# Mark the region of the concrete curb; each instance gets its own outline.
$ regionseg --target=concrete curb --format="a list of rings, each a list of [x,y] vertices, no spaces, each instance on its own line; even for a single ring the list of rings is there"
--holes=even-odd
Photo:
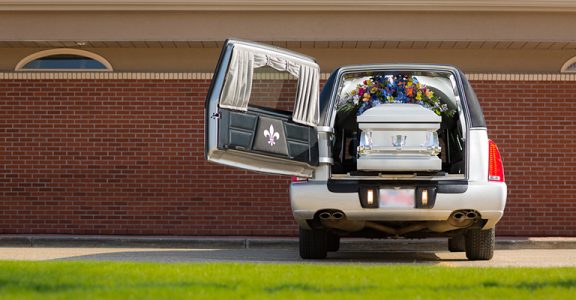
[[[135,248],[216,249],[297,249],[299,239],[291,237],[212,237],[168,236],[121,236],[67,235],[20,235],[6,234],[0,236],[0,247],[43,247],[54,248],[79,247]],[[342,239],[341,249],[345,251],[390,250],[402,251],[417,250],[430,250],[441,251],[447,249],[447,240],[443,238],[430,238],[432,239],[412,240],[400,239],[394,240]],[[496,246],[498,250],[515,249],[576,249],[576,237],[498,237]]]

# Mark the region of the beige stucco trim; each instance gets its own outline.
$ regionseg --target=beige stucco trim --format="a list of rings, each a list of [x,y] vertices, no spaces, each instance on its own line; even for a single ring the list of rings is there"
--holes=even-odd
[[[109,47],[154,48],[189,46],[217,48],[228,38],[232,37],[258,41],[274,42],[279,47],[314,49],[341,48],[367,49],[378,48],[463,49],[467,48],[498,49],[573,49],[576,42],[574,35],[576,31],[576,12],[521,12],[513,13],[468,11],[464,12],[448,12],[420,10],[416,8],[412,11],[371,11],[364,12],[338,11],[151,11],[128,12],[124,11],[32,11],[26,12],[0,11],[0,39],[12,47],[28,47],[23,42],[37,42],[39,46],[77,48],[80,43],[93,48]],[[385,26],[365,26],[373,20],[385,20]],[[418,20],[418,26],[406,26],[407,20]]]
[[[82,79],[120,80],[122,79],[129,80],[187,80],[212,79],[212,73],[167,73],[145,72],[132,72],[128,73],[116,72],[112,73],[92,72],[5,72],[0,74],[0,80],[5,79],[28,80],[57,79],[69,80]]]
[[[509,81],[576,81],[576,74],[466,74],[468,79],[474,81],[486,80]]]
[[[144,11],[279,11],[367,11],[412,11],[419,8],[428,11],[529,11],[537,12],[548,11],[568,12],[566,11],[576,11],[576,1],[570,0],[468,0],[415,0],[411,1],[401,0],[269,0],[169,0],[165,1],[153,0],[24,0],[0,0],[0,10],[9,11]]]
[[[15,68],[15,71],[28,72],[37,72],[38,70],[23,69],[24,66],[30,62],[43,57],[54,55],[65,54],[82,56],[90,58],[95,60],[103,64],[107,68],[104,70],[89,70],[95,72],[100,72],[113,71],[112,65],[103,57],[97,54],[87,51],[78,49],[60,48],[55,48],[57,49],[52,49],[40,51],[27,56],[18,62]],[[65,70],[67,69],[49,70],[44,69],[41,71],[51,71],[64,72],[68,71],[73,72],[77,72],[80,70]],[[84,70],[79,71],[86,71],[86,69],[82,69]]]
[[[212,79],[212,73],[151,73],[139,72],[129,73],[113,72],[109,73],[95,72],[5,72],[0,74],[0,80],[31,80],[54,79],[70,80],[81,79],[118,80],[122,79],[129,80],[208,80]],[[475,81],[486,80],[509,81],[576,81],[576,74],[467,74],[468,79]],[[330,73],[322,73],[320,79],[325,80],[329,77]]]

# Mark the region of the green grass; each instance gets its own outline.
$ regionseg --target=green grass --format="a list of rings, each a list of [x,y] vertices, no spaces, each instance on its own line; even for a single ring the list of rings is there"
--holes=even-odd
[[[317,299],[323,298],[344,299],[434,299],[438,298],[465,299],[497,298],[502,299],[572,299],[576,293],[576,268],[454,268],[435,266],[389,266],[290,264],[232,264],[224,263],[202,264],[170,264],[99,262],[12,262],[0,262],[0,299],[32,299],[36,298],[87,299],[97,298],[142,299],[150,298],[163,299]]]

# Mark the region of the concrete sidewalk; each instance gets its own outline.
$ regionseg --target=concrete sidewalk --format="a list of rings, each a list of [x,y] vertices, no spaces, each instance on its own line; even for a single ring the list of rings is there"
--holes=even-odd
[[[0,236],[0,247],[95,247],[118,248],[160,248],[183,249],[293,249],[298,247],[298,239],[291,237],[220,237],[216,236],[210,237],[186,236],[129,236],[107,235],[23,235],[5,234]],[[433,250],[447,250],[447,238],[434,238],[421,240],[393,239],[380,240],[358,239],[342,239],[341,249],[350,251],[363,250],[394,250],[403,251],[423,249]],[[497,250],[530,249],[576,249],[576,237],[497,237]]]

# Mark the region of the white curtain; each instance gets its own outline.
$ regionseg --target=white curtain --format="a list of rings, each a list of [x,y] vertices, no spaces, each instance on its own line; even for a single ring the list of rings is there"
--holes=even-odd
[[[229,68],[226,77],[220,101],[220,107],[243,111],[247,110],[252,88],[252,82],[254,73],[254,69],[265,66],[271,67],[279,71],[285,71],[298,78],[297,97],[292,118],[294,122],[313,126],[317,126],[319,122],[318,93],[319,93],[319,70],[316,64],[303,61],[294,61],[289,57],[261,49],[248,47],[243,45],[235,45],[233,50]]]

